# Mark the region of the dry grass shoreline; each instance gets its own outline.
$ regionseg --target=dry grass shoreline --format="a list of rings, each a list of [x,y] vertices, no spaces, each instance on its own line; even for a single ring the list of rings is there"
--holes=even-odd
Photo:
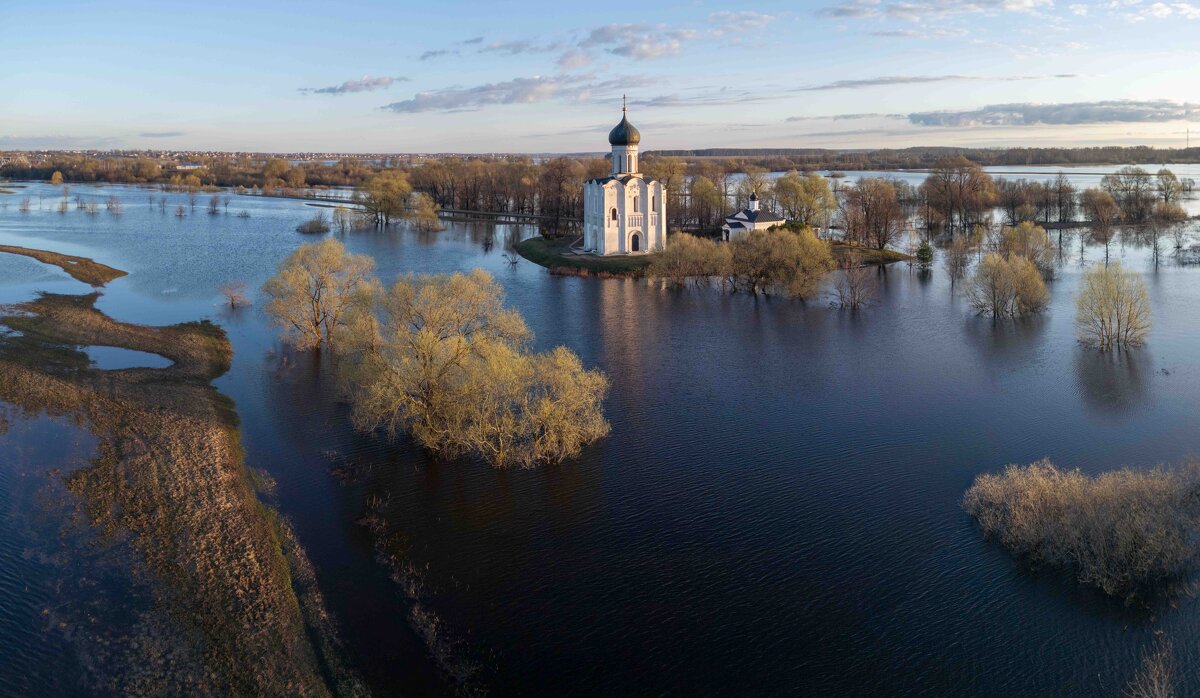
[[[0,252],[26,256],[46,264],[58,266],[75,279],[95,287],[101,287],[113,280],[127,275],[127,272],[113,268],[86,258],[48,251],[9,245],[0,245]]]
[[[94,681],[105,690],[123,694],[360,695],[366,690],[341,659],[340,644],[317,589],[311,567],[286,523],[259,500],[246,467],[234,405],[209,383],[228,370],[233,351],[222,329],[205,321],[156,328],[117,322],[92,307],[98,294],[79,296],[47,294],[25,303],[0,309],[0,322],[19,333],[0,336],[0,400],[17,406],[25,413],[68,417],[96,435],[100,445],[90,464],[66,476],[67,489],[76,496],[78,516],[116,544],[129,545],[154,592],[153,621],[145,625]],[[161,354],[175,361],[171,367],[103,371],[91,366],[78,346],[103,345]],[[103,628],[87,628],[80,637],[81,652],[108,646]]]

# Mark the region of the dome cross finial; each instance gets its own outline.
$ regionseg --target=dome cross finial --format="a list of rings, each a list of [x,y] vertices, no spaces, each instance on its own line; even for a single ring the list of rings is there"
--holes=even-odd
[[[623,94],[622,98],[623,104],[622,109],[623,113],[627,112],[627,108],[626,95]]]

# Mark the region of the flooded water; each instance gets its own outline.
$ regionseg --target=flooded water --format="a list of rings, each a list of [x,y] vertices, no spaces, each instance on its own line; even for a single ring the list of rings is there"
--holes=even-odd
[[[881,273],[879,302],[857,315],[834,309],[825,298],[805,302],[662,288],[650,282],[552,277],[532,263],[506,264],[505,247],[534,231],[520,227],[454,225],[441,233],[361,232],[340,236],[352,252],[374,256],[379,276],[485,268],[496,276],[545,349],[565,344],[612,379],[606,411],[613,433],[576,462],[530,471],[497,471],[471,462],[439,462],[410,445],[355,433],[324,366],[279,344],[257,304],[234,312],[221,307],[217,286],[237,280],[256,290],[291,249],[311,239],[293,231],[313,210],[301,202],[234,196],[226,213],[209,216],[203,201],[177,218],[187,196],[119,187],[72,187],[70,197],[123,200],[123,215],[57,212],[58,189],[38,184],[25,189],[34,210],[19,213],[13,194],[0,203],[0,242],[81,255],[130,272],[104,289],[95,307],[121,322],[165,324],[208,318],[226,328],[234,349],[232,368],[214,384],[236,407],[247,468],[264,470],[276,484],[265,501],[289,521],[313,565],[325,604],[341,631],[348,660],[377,694],[448,694],[470,686],[498,694],[1119,695],[1158,630],[1173,640],[1182,693],[1200,693],[1200,605],[1189,599],[1171,608],[1131,609],[1047,573],[1031,574],[980,535],[958,502],[976,474],[1044,457],[1087,472],[1176,461],[1197,453],[1200,430],[1200,268],[1153,263],[1148,248],[1126,235],[1109,252],[1148,280],[1155,321],[1146,348],[1115,359],[1081,348],[1074,339],[1072,298],[1083,270],[1104,260],[1104,250],[1066,235],[1048,312],[1027,321],[994,323],[973,315],[940,266],[924,275],[899,264]],[[0,403],[0,599],[0,684],[70,694],[91,670],[58,606],[81,603],[61,579],[91,579],[96,556],[63,553],[62,479],[92,458],[95,440],[71,420]],[[42,291],[85,295],[90,288],[30,259],[0,254],[0,303],[23,301]],[[100,369],[127,367],[109,362],[87,351]],[[470,678],[455,684],[447,669]]]
[[[117,347],[97,346],[88,346],[85,351],[92,364],[97,368],[104,370],[116,370],[134,368],[165,368],[172,364],[171,360],[156,354]]]

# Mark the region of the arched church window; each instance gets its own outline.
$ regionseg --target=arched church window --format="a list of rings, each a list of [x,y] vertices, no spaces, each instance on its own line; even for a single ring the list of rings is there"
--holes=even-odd
[[[635,212],[638,211],[638,196],[634,194],[633,201],[633,209]]]
[[[615,207],[611,209],[611,220],[616,221],[618,220],[618,216],[617,209]]]

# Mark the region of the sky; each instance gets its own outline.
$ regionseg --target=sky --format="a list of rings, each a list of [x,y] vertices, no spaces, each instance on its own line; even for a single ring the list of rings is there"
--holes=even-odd
[[[308,0],[213,0],[199,3],[170,0],[0,0],[0,149],[136,148],[297,152],[601,152],[627,95],[630,120],[641,130],[643,150],[716,147],[869,148],[918,146],[1034,146],[1145,145],[1182,148],[1189,127],[1200,141],[1200,2],[1009,0],[820,0],[812,2],[608,2]]]

